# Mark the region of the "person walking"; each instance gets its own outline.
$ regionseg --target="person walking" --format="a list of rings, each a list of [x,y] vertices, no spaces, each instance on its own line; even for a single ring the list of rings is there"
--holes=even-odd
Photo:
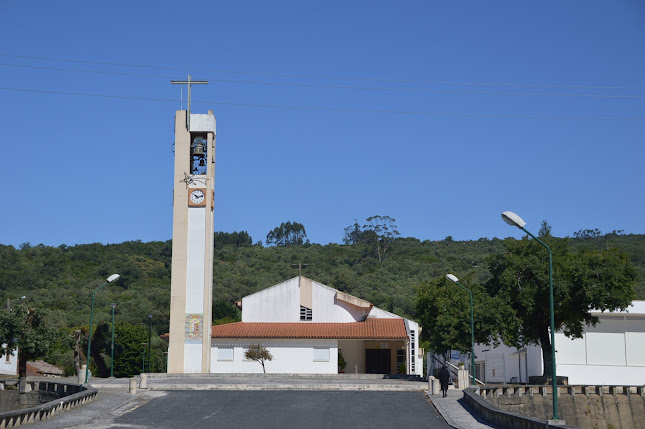
[[[443,365],[439,372],[438,376],[440,383],[443,397],[447,397],[447,392],[450,379],[450,374],[444,363]]]

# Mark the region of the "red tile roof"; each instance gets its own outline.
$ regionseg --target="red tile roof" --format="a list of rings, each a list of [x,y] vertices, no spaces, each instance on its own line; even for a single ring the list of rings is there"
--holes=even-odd
[[[288,323],[259,323],[239,322],[215,326],[212,327],[212,338],[322,338],[345,339],[407,339],[407,334],[403,318],[383,318],[381,319],[368,319],[362,322],[338,323],[318,323],[310,322]]]

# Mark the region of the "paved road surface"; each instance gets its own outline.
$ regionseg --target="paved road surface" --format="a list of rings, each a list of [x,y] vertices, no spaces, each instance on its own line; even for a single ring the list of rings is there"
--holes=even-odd
[[[138,395],[133,401],[120,405],[108,394],[86,407],[98,406],[104,401],[114,401],[115,407],[103,402],[104,412],[96,412],[90,420],[74,413],[83,413],[82,408],[68,412],[51,420],[37,423],[30,427],[36,429],[72,427],[79,429],[92,428],[126,429],[151,428],[159,429],[182,428],[190,429],[209,428],[286,428],[429,428],[446,429],[450,428],[422,392],[369,392],[293,391],[153,391]]]
[[[124,427],[153,427],[159,429],[183,427],[188,429],[209,428],[349,428],[413,428],[418,427],[449,428],[423,394],[414,392],[327,392],[313,391],[301,392],[283,391],[279,392],[261,391],[242,392],[198,391],[173,391],[115,419],[113,428]]]

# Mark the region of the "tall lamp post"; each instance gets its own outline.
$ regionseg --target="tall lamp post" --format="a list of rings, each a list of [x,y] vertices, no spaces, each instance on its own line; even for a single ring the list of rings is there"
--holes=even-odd
[[[145,367],[146,353],[146,349],[147,343],[141,343],[142,347],[143,345],[142,365],[142,369],[141,374],[145,373]]]
[[[467,292],[470,296],[470,310],[471,318],[470,316],[471,326],[471,380],[471,384],[474,385],[476,384],[475,379],[475,367],[474,330],[474,322],[473,299],[472,292],[459,282],[458,278],[452,274],[447,274],[446,278],[455,283]]]
[[[91,312],[89,330],[87,358],[86,366],[85,383],[89,382],[88,381],[89,370],[90,358],[90,350],[92,333],[93,317],[94,298],[97,291],[112,282],[120,278],[120,274],[114,274],[106,278],[107,282],[95,289],[92,295],[91,308]]]
[[[112,328],[111,349],[111,361],[110,378],[114,378],[113,374],[114,354],[114,334],[115,330],[114,329],[115,311],[116,303],[112,303]]]
[[[553,276],[552,271],[552,253],[550,247],[523,227],[527,224],[521,217],[514,213],[509,211],[501,213],[503,220],[511,226],[515,226],[522,230],[547,249],[548,253],[549,283],[550,328],[551,334],[551,350],[552,372],[553,419],[554,420],[559,420],[557,390],[556,362],[555,353],[555,333],[554,310]]]
[[[151,332],[152,318],[152,314],[148,314],[149,324],[149,328],[148,347],[148,371],[151,372]]]

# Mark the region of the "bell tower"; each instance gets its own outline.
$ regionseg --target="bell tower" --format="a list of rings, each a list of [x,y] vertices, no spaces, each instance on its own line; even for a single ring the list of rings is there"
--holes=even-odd
[[[216,121],[212,111],[207,114],[194,114],[190,112],[190,84],[207,83],[202,81],[190,81],[190,75],[187,82],[171,82],[188,84],[188,109],[175,112],[175,140],[172,260],[168,373],[209,373],[211,340],[214,231],[213,221]]]

